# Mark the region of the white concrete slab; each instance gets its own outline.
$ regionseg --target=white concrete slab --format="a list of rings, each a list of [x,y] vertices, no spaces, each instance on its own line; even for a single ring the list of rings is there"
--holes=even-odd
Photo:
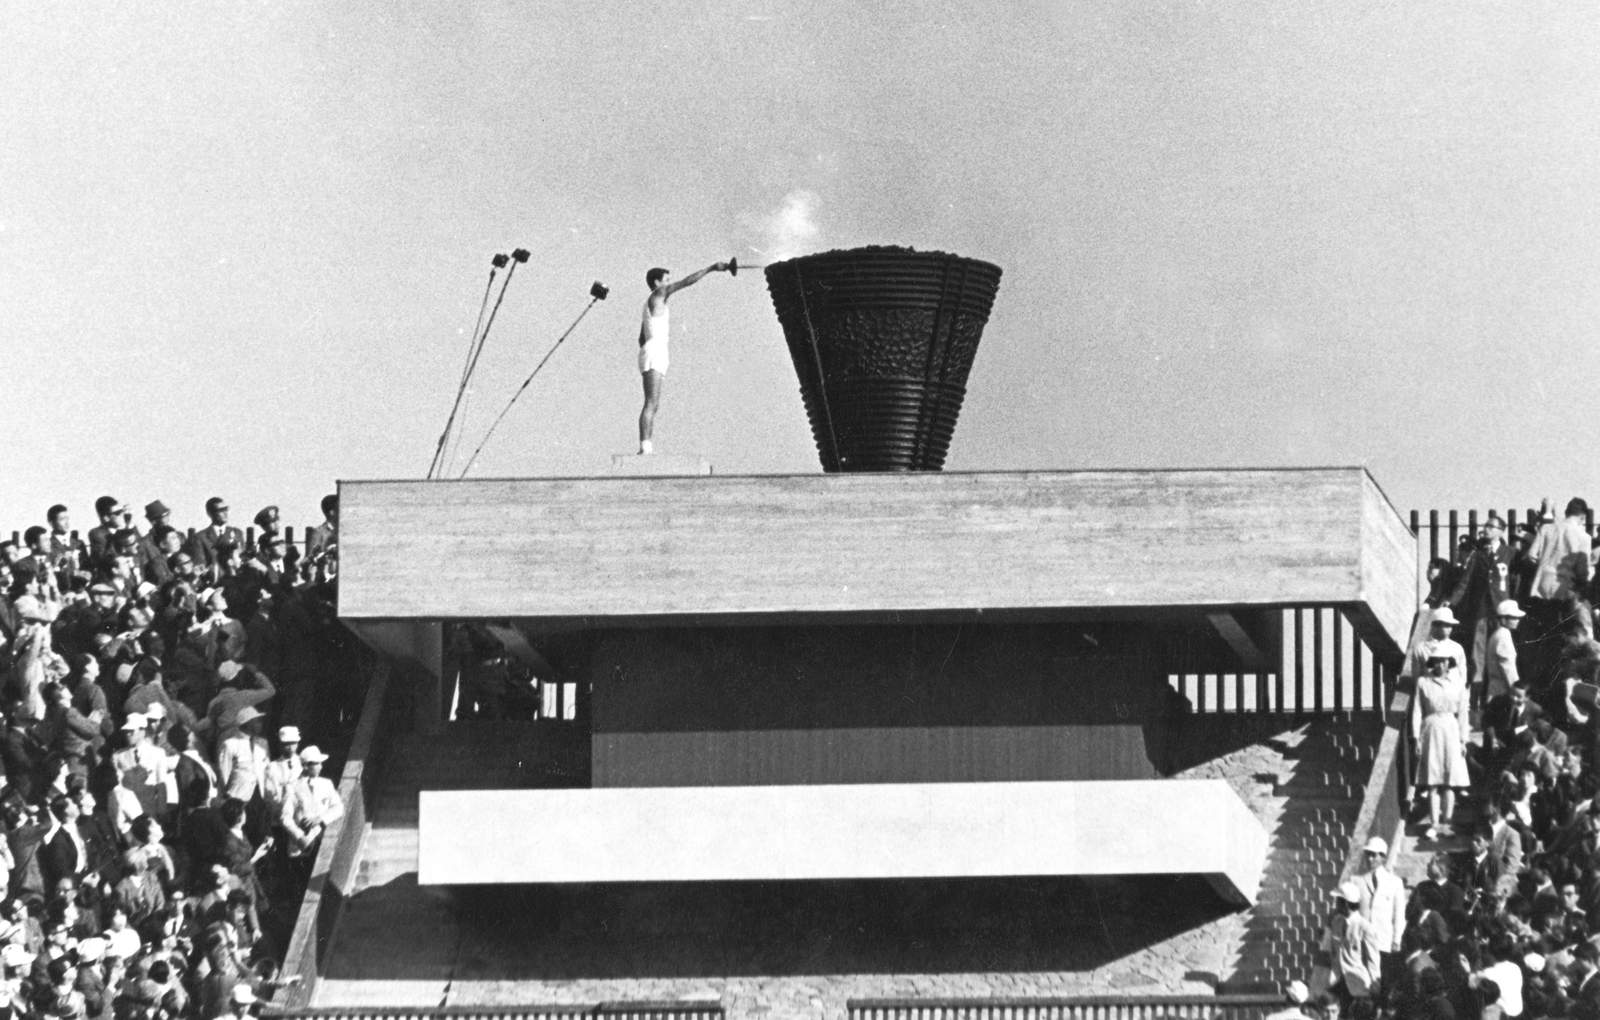
[[[419,880],[420,884],[490,884],[1171,874],[1205,874],[1224,896],[1249,904],[1256,896],[1268,841],[1266,832],[1224,780],[1152,781],[963,783],[545,790],[422,791],[419,808]]]

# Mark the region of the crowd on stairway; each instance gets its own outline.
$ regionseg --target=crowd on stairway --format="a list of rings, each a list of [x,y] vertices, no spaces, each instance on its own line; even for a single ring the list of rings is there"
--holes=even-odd
[[[118,498],[108,495],[95,501],[96,524],[80,540],[68,506],[51,506],[41,523],[0,544],[0,763],[4,772],[0,795],[0,875],[7,891],[0,905],[0,1017],[73,1019],[243,1016],[280,986],[279,965],[320,836],[343,810],[322,750],[345,738],[361,693],[335,613],[338,554],[336,497],[323,500],[324,521],[300,544],[288,543],[275,506],[255,514],[252,542],[230,519],[230,507],[221,497],[206,501],[206,526],[181,532],[160,500],[145,505],[141,524]]]
[[[1428,568],[1430,591],[1412,639],[1400,683],[1411,686],[1416,799],[1410,828],[1417,849],[1429,854],[1425,877],[1410,888],[1390,869],[1390,847],[1377,836],[1366,845],[1362,870],[1334,890],[1320,965],[1310,984],[1291,989],[1301,1011],[1425,1020],[1564,1017],[1600,1020],[1600,709],[1600,643],[1595,640],[1594,606],[1600,583],[1586,502],[1573,498],[1558,518],[1548,501],[1534,522],[1512,537],[1503,519],[1494,514],[1448,558],[1435,559]]]

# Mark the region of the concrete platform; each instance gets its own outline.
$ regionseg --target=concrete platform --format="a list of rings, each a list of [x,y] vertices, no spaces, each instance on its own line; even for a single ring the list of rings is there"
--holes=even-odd
[[[1142,608],[1235,609],[1314,605],[1344,606],[1376,652],[1398,655],[1417,603],[1415,538],[1364,469],[954,473],[735,477],[731,476],[341,483],[341,618],[360,631],[368,620],[485,618],[664,623],[772,619],[911,619],[920,614],[1119,612]]]
[[[419,885],[866,879],[976,878],[1035,876],[1201,875],[1227,900],[1245,905],[1254,902],[1268,840],[1264,830],[1226,782],[1219,780],[1183,781],[942,783],[560,790],[423,790],[419,796]]]

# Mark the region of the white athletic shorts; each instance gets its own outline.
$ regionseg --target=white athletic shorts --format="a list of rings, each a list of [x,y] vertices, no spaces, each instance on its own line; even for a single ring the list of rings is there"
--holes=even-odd
[[[639,370],[641,374],[653,370],[663,374],[667,372],[669,364],[668,342],[663,339],[652,339],[640,346],[638,358]]]

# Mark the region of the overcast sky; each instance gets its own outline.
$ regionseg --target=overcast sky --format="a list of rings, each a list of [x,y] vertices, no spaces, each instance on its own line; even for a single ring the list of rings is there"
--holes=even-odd
[[[494,252],[525,245],[533,257],[513,278],[479,369],[456,467],[601,280],[612,288],[537,378],[481,455],[474,476],[602,474],[637,442],[636,332],[645,269],[877,243],[946,250],[999,263],[1005,272],[946,467],[953,469],[1366,464],[1400,509],[1600,498],[1600,467],[1588,448],[1600,345],[1600,8],[1532,2],[861,3],[856,2],[40,4],[3,0],[0,33],[0,340],[7,355],[0,528],[26,527],[59,499],[88,527],[95,495],[167,500],[193,526],[208,495],[226,495],[239,518],[272,501],[302,525],[337,479],[422,476],[447,413]],[[760,273],[713,277],[674,299],[674,358],[656,434],[662,452],[702,454],[722,473],[819,471],[788,357]]]

